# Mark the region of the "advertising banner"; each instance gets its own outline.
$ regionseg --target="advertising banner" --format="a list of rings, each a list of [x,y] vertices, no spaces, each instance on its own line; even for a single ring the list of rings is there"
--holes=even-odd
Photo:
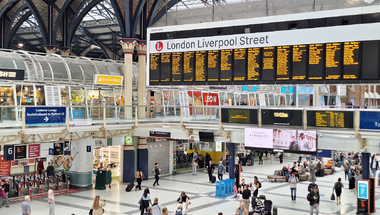
[[[379,130],[380,128],[380,112],[364,111],[360,111],[360,129],[372,129]]]
[[[4,161],[4,156],[2,155],[0,155],[0,177],[3,176],[8,176],[10,175],[11,165],[11,161]]]
[[[15,148],[15,159],[23,159],[27,158],[27,146],[25,145],[16,145]]]
[[[50,148],[53,149],[53,143],[41,143],[40,146],[40,157],[48,157],[49,155],[49,150]],[[50,154],[52,155],[55,153],[53,152]]]
[[[24,80],[25,72],[25,70],[19,69],[18,69],[0,68],[0,79],[7,80]]]
[[[219,105],[219,100],[218,93],[202,93],[203,101],[203,105],[206,106],[215,105]]]
[[[40,157],[40,144],[31,144],[33,145],[28,145],[28,158],[36,158]]]
[[[103,85],[121,85],[123,82],[123,76],[113,76],[109,75],[95,74],[94,77],[94,84]]]
[[[264,148],[271,149],[273,148],[273,130],[271,129],[263,129],[249,128],[245,128],[245,146],[248,147]]]
[[[26,125],[58,125],[65,124],[66,122],[66,107],[26,107],[25,120]]]

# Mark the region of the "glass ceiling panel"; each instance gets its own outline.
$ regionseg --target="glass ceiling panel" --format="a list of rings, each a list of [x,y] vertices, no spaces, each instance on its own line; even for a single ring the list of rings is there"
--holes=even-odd
[[[184,0],[180,1],[178,0],[178,3],[170,9],[168,10],[169,12],[173,11],[191,9],[195,9],[199,8],[212,7],[213,3],[213,0]],[[261,1],[265,1],[263,0],[215,0],[214,4],[215,4],[216,8],[219,5],[225,5],[239,3],[248,2]]]

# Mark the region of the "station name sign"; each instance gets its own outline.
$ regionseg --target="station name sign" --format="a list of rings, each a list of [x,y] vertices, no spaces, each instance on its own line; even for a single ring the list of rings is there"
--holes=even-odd
[[[24,80],[25,70],[17,69],[0,68],[0,79],[7,80]]]

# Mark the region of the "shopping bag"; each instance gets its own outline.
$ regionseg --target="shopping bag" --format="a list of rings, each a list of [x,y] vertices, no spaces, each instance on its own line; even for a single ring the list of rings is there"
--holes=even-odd
[[[334,201],[335,200],[335,196],[334,193],[332,193],[331,198],[330,200]]]

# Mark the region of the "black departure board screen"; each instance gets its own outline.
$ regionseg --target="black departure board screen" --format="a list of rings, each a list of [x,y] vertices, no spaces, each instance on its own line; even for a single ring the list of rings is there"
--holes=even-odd
[[[267,110],[263,109],[261,110],[262,118],[262,124],[265,125],[273,125],[292,126],[302,126],[302,110]]]
[[[380,41],[364,41],[366,42],[362,42],[362,62],[361,79],[364,80],[376,80],[380,79],[379,70],[379,64],[380,54],[379,56]]]
[[[247,50],[245,49],[235,49],[234,52],[233,74],[234,75],[233,82],[242,81],[246,81],[247,71],[246,61],[247,57]]]
[[[351,111],[312,111],[308,110],[307,113],[307,122],[308,126],[323,127],[348,128],[353,128],[353,112]]]
[[[183,66],[183,53],[172,53],[172,82],[182,82]]]
[[[307,71],[308,61],[307,50],[308,46],[306,45],[295,45],[297,46],[293,46],[292,61],[292,80],[306,80],[307,78]]]
[[[158,84],[158,83],[160,80],[160,54],[150,54],[150,74],[149,72],[150,80],[150,84]]]
[[[27,146],[25,145],[16,145],[15,148],[15,159],[23,159],[27,158]]]
[[[326,57],[325,61],[326,68],[325,79],[328,80],[337,80],[341,79],[342,57],[342,43],[327,43],[325,48],[326,52]]]
[[[290,46],[280,46],[278,47],[277,48],[277,75],[276,80],[290,80],[290,57],[291,55],[290,50]]]
[[[259,81],[260,75],[260,64],[261,60],[260,56],[260,48],[249,48],[248,51],[248,56],[247,75],[247,81]]]
[[[344,44],[343,65],[343,79],[349,79],[354,80],[358,79],[359,75],[360,63],[359,65],[360,46],[360,42],[345,42]]]
[[[325,53],[325,49],[324,44],[313,44],[309,45],[309,61],[308,80],[323,80],[324,74],[324,69]]]
[[[221,111],[221,119],[222,123],[232,123],[251,124],[258,124],[257,111],[257,109],[240,109],[226,108],[222,108]]]
[[[232,66],[233,50],[229,49],[227,50],[221,50],[220,53],[221,57],[220,58],[220,80],[222,82],[230,82],[232,79]]]
[[[198,82],[206,82],[206,77],[207,65],[206,61],[207,57],[207,52],[205,51],[197,51],[196,54],[196,58],[195,65],[196,63],[195,77],[195,81]]]
[[[184,52],[183,57],[183,82],[194,82],[195,68],[195,52]]]
[[[217,50],[213,50],[215,51],[208,51],[208,67],[207,76],[208,74],[207,81],[210,82],[218,82],[219,80],[219,76],[220,72],[219,67],[220,69],[220,52]]]
[[[262,64],[262,80],[265,81],[271,81],[275,80],[276,71],[275,68],[275,60],[276,54],[275,47],[264,47],[263,50],[263,54],[262,59],[263,57]]]
[[[171,53],[161,53],[161,67],[160,72],[161,70],[161,74],[160,78],[161,82],[170,82],[171,78],[171,67],[172,69],[171,61]]]

